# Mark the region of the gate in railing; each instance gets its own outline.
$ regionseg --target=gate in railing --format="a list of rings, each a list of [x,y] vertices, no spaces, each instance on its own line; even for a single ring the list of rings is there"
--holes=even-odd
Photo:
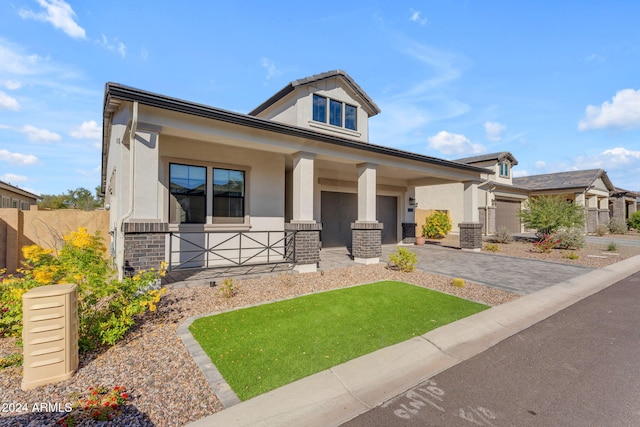
[[[254,265],[293,263],[295,259],[295,231],[260,231],[240,232],[207,231],[203,232],[169,232],[169,270],[196,268],[207,268]]]

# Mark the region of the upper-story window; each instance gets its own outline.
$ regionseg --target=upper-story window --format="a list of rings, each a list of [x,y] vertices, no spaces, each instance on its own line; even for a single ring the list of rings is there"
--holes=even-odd
[[[328,123],[334,126],[343,127],[352,130],[357,130],[357,107],[344,103],[340,101],[313,94],[313,120],[319,122]]]
[[[509,172],[510,167],[509,163],[505,162],[501,162],[499,165],[500,169],[499,173],[501,177],[509,177],[510,171]]]

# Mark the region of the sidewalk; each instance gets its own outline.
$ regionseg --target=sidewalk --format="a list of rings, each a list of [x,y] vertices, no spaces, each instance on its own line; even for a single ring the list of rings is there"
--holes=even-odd
[[[515,301],[495,307],[434,330],[424,335],[353,360],[295,382],[236,405],[188,425],[193,427],[214,425],[235,426],[337,426],[377,406],[442,371],[487,349],[501,341],[640,270],[640,255],[576,277],[522,297]]]

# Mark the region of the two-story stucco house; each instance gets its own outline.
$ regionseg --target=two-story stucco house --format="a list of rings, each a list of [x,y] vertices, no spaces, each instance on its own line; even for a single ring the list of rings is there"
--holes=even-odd
[[[291,261],[299,272],[314,271],[321,256],[321,248],[345,246],[350,249],[355,261],[363,263],[379,262],[382,244],[412,240],[415,230],[413,203],[417,187],[458,182],[462,189],[459,196],[462,248],[479,250],[481,242],[477,195],[477,184],[487,180],[487,169],[369,143],[368,119],[380,112],[376,104],[350,76],[337,70],[294,81],[248,114],[237,113],[112,83],[106,84],[103,115],[102,188],[110,212],[111,248],[120,272],[126,267],[136,269],[154,267],[161,261],[167,261],[172,269]]]

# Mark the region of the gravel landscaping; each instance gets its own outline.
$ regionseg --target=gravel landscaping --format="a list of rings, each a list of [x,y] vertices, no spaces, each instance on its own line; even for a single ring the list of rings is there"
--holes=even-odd
[[[129,402],[112,425],[151,426],[180,426],[221,410],[222,406],[176,334],[177,327],[189,317],[282,299],[331,289],[389,279],[408,282],[490,305],[497,305],[516,299],[519,295],[467,282],[464,288],[452,287],[450,278],[422,272],[406,273],[390,270],[380,265],[355,266],[303,275],[282,273],[260,278],[235,280],[238,290],[237,296],[226,299],[209,286],[171,286],[155,313],[147,313],[126,339],[115,346],[96,353],[81,355],[80,367],[76,375],[69,380],[25,392],[21,390],[22,367],[11,367],[0,370],[0,404],[27,404],[29,409],[37,402],[73,403],[91,387],[104,386],[124,386],[130,396]],[[640,248],[618,245],[617,255],[606,254],[606,245],[590,245],[576,252],[580,257],[576,260],[562,258],[563,251],[555,251],[550,254],[530,253],[531,243],[515,242],[504,245],[499,243],[498,255],[522,256],[595,267],[600,267],[640,253]],[[0,426],[35,426],[54,425],[65,413],[10,413],[0,411]],[[14,339],[0,339],[0,358],[21,351]],[[459,242],[456,235],[433,244],[456,246]],[[96,420],[80,419],[78,425],[101,425]]]

